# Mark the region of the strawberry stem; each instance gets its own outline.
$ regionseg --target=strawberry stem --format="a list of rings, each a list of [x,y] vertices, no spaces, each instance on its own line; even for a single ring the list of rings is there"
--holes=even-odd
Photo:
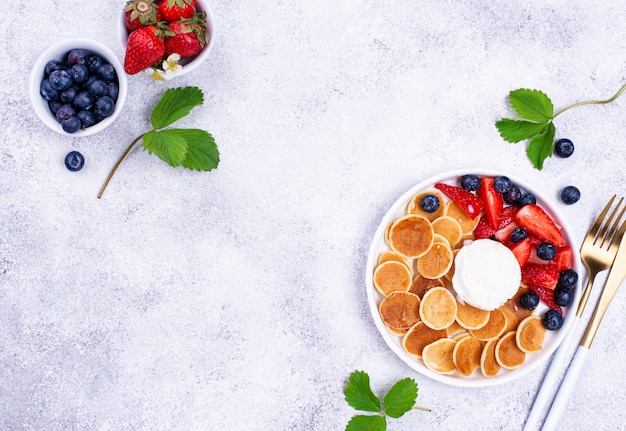
[[[143,134],[134,139],[118,160],[110,172],[100,190],[98,195],[98,199],[100,199],[114,174],[122,162],[127,156],[137,143],[143,138],[145,134]]]
[[[557,116],[570,109],[580,106],[592,104],[606,104],[610,103],[614,101],[626,91],[626,84],[624,84],[615,95],[610,98],[606,100],[596,101],[585,101],[576,103],[568,106],[560,110],[553,115],[552,119],[556,118]]]

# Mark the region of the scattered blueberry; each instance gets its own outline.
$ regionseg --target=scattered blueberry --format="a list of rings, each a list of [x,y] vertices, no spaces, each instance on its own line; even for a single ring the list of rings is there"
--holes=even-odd
[[[62,91],[70,87],[73,83],[73,79],[70,73],[66,70],[56,70],[49,74],[48,79],[52,88],[58,91]]]
[[[428,213],[433,213],[437,211],[440,207],[440,202],[438,197],[432,194],[427,194],[420,199],[420,205],[423,210]]]
[[[86,51],[82,49],[77,48],[70,50],[70,51],[67,56],[67,62],[69,65],[82,64],[88,61],[88,55]]]
[[[561,198],[562,202],[568,205],[571,205],[579,201],[581,196],[580,191],[577,187],[573,186],[566,186],[561,192]]]
[[[574,145],[571,140],[563,138],[556,141],[554,149],[556,155],[563,158],[568,158],[573,154],[574,150]]]
[[[573,300],[573,291],[574,290],[562,287],[557,287],[554,291],[554,297],[556,304],[562,306],[566,307],[572,304]]]
[[[522,194],[521,190],[520,189],[516,184],[512,184],[509,189],[508,191],[503,194],[503,199],[507,204],[512,205],[517,205],[520,198],[521,198]]]
[[[480,178],[476,175],[472,174],[466,174],[468,175],[463,175],[461,178],[461,187],[466,190],[471,191],[477,191],[480,186],[481,182]]]
[[[508,177],[504,176],[497,176],[494,180],[494,187],[498,192],[503,194],[509,191],[512,185],[512,182]]]
[[[65,160],[65,165],[69,171],[79,171],[84,165],[84,156],[80,152],[76,151],[71,151],[66,155]]]
[[[538,305],[540,300],[538,294],[532,291],[528,291],[520,296],[519,300],[521,307],[527,310],[534,310]]]
[[[537,246],[537,255],[540,259],[548,261],[554,259],[556,255],[556,247],[552,244],[548,242],[543,242]]]
[[[73,115],[70,116],[61,121],[61,125],[64,131],[68,133],[74,133],[80,129],[82,125],[80,120],[79,120],[77,116]]]
[[[513,243],[517,243],[523,240],[528,237],[528,233],[526,229],[525,228],[515,227],[511,233],[511,240]]]
[[[549,330],[558,330],[562,325],[563,321],[563,317],[559,311],[551,309],[546,312],[542,318],[542,322],[545,328]]]
[[[536,198],[533,194],[529,193],[526,193],[521,196],[518,200],[517,205],[521,207],[531,204],[536,204]]]
[[[575,286],[578,280],[578,275],[576,271],[569,269],[567,269],[560,272],[558,281],[557,285],[562,287],[571,289]]]

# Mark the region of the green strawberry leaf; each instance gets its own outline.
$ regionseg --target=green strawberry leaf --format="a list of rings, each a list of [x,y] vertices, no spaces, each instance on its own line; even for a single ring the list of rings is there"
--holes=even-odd
[[[371,391],[369,375],[363,371],[355,371],[350,376],[344,392],[345,399],[349,405],[358,410],[373,412],[382,412],[380,399]]]
[[[349,421],[344,431],[386,431],[387,426],[386,419],[384,416],[373,415],[369,416],[365,415],[356,415]]]
[[[188,146],[186,156],[182,162],[183,166],[188,169],[202,171],[209,171],[217,167],[219,163],[219,152],[212,135],[203,130],[197,129],[176,129],[179,136],[186,140]]]
[[[520,89],[509,92],[509,99],[512,106],[521,117],[532,122],[546,122],[551,120],[554,114],[554,108],[552,103],[546,94],[539,90],[523,89]]]
[[[544,129],[547,124],[546,122],[539,123],[522,120],[504,118],[496,122],[496,126],[499,131],[502,138],[507,141],[512,143],[516,143],[526,139],[530,139],[540,133]]]
[[[542,170],[544,161],[549,157],[551,157],[554,147],[554,139],[556,131],[554,124],[551,121],[545,129],[539,134],[532,139],[529,144],[526,151],[528,157],[531,161],[536,169]]]
[[[410,378],[405,378],[395,383],[385,396],[383,400],[386,414],[393,418],[399,418],[414,407],[418,393],[418,387],[416,382]]]
[[[154,129],[160,129],[166,127],[174,122],[187,115],[194,107],[203,104],[203,93],[198,87],[180,87],[167,89],[164,93],[162,97],[154,108],[151,115],[151,124]]]
[[[186,139],[178,133],[177,129],[168,129],[159,131],[151,130],[144,135],[142,143],[143,148],[150,154],[154,154],[170,165],[175,167],[180,165],[185,159],[188,148],[188,144]]]

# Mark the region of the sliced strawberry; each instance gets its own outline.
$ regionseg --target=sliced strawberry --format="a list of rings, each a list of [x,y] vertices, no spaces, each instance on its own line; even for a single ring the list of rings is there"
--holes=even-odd
[[[457,204],[469,217],[473,219],[479,216],[484,207],[482,200],[472,193],[462,188],[443,183],[438,183],[433,186],[440,190]]]
[[[503,210],[504,204],[502,194],[495,189],[494,184],[495,177],[485,177],[481,179],[481,185],[477,191],[477,196],[483,201],[485,213],[491,225],[494,229],[498,229],[500,222],[500,216]]]
[[[531,250],[529,258],[527,263],[529,264],[542,265],[546,265],[550,263],[552,261],[547,261],[542,259],[538,257],[537,252],[537,244],[532,244],[532,241],[531,243]]]
[[[565,241],[559,229],[547,213],[542,208],[535,204],[524,205],[515,215],[514,219],[516,223],[525,228],[526,228],[529,233],[543,240],[551,243],[558,247],[565,246]]]
[[[564,270],[572,267],[573,257],[573,249],[569,246],[558,247],[555,258],[550,262],[550,266],[558,273]]]
[[[507,224],[503,227],[500,228],[495,234],[496,239],[501,242],[504,243],[508,242],[511,238],[511,234],[514,229],[518,227],[516,223],[512,222],[508,224]]]
[[[531,246],[529,238],[525,238],[517,243],[508,242],[507,245],[511,250],[515,256],[521,268],[525,266],[528,260],[529,256],[531,252]]]
[[[502,211],[499,220],[498,229],[502,229],[506,227],[510,224],[514,222],[514,215],[518,212],[519,208],[515,206],[506,206]]]
[[[495,235],[496,231],[492,228],[485,216],[482,216],[473,232],[474,238],[477,239],[491,238]]]
[[[530,264],[526,264],[521,269],[521,281],[524,283],[539,285],[553,290],[557,283],[559,276],[558,272],[546,265]]]
[[[554,292],[552,289],[546,288],[542,286],[530,284],[529,283],[528,288],[533,291],[539,296],[540,300],[544,302],[549,308],[559,311],[559,313],[563,314],[562,308],[555,302],[554,297]]]

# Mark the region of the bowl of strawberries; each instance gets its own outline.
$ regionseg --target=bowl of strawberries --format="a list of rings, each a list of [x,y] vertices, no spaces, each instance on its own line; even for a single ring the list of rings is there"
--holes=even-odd
[[[207,57],[213,45],[215,30],[213,13],[206,0],[126,0],[123,5],[118,23],[118,30],[120,42],[125,50],[124,67],[126,74],[133,75],[144,72],[156,80],[168,80],[174,77],[188,73],[199,67]]]

